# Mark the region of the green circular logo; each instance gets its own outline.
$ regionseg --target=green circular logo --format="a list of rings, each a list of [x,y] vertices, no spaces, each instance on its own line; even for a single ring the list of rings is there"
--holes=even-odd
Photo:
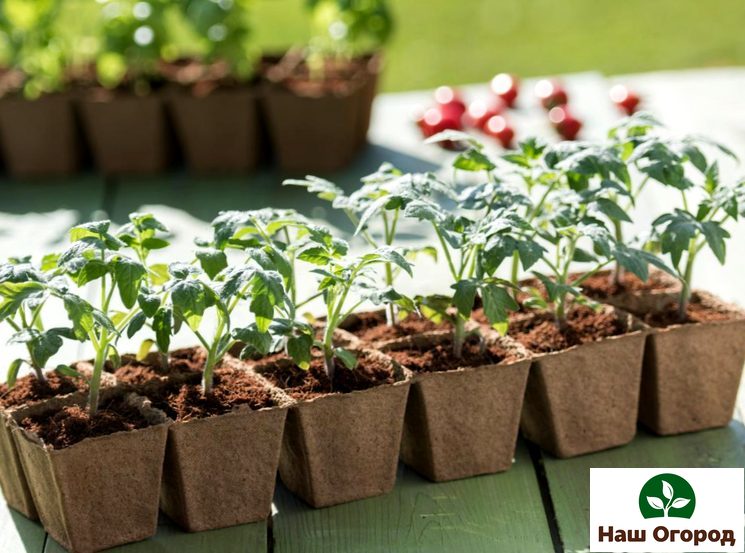
[[[639,497],[639,509],[645,519],[654,518],[664,518],[673,517],[690,519],[695,509],[696,502],[694,490],[686,480],[676,474],[664,473],[655,476],[648,480],[642,488]]]

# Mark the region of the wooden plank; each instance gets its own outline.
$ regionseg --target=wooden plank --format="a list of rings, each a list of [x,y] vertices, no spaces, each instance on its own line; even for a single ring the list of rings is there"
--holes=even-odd
[[[44,530],[39,524],[28,519],[19,513],[9,508],[0,495],[0,551],[4,553],[42,553],[44,546],[46,534]]]
[[[584,551],[589,550],[589,480],[591,467],[684,467],[688,468],[705,467],[745,467],[745,428],[740,422],[732,422],[728,427],[673,437],[657,437],[641,430],[633,442],[624,447],[570,459],[557,459],[545,455],[543,462],[563,546],[567,552]]]
[[[553,549],[533,466],[525,444],[518,444],[515,463],[509,472],[437,484],[425,480],[406,468],[400,467],[396,489],[388,495],[322,509],[312,509],[281,486],[275,495],[277,511],[273,520],[274,551],[278,553],[343,551],[350,552],[448,552],[452,551],[530,553],[549,551]]]
[[[182,531],[163,516],[158,531],[154,538],[106,550],[112,553],[151,553],[155,551],[162,553],[206,553],[210,552],[229,553],[263,553],[267,552],[268,532],[266,522],[252,524],[196,533],[187,533]],[[57,543],[53,538],[49,537],[43,553],[63,553],[67,551]]]

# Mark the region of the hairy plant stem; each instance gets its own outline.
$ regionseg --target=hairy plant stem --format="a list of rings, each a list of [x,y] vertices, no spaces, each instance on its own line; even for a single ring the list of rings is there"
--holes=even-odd
[[[463,347],[465,340],[465,322],[458,312],[455,318],[454,325],[453,348],[453,353],[455,357],[459,359],[462,358],[463,351]]]
[[[620,287],[623,274],[623,269],[618,261],[616,261],[611,275],[612,281],[613,284]],[[614,229],[615,238],[617,242],[622,243],[624,238],[623,233],[622,222],[618,220],[614,219],[612,221]]]
[[[214,370],[218,360],[215,357],[215,352],[211,350],[208,350],[208,354],[202,376],[202,392],[205,397],[211,394],[213,388]]]
[[[678,319],[682,322],[687,321],[687,309],[690,301],[691,293],[691,282],[694,262],[697,252],[697,247],[696,242],[693,238],[690,242],[685,269],[683,274],[681,291],[679,301]]]
[[[108,336],[108,332],[104,330],[96,350],[93,372],[89,384],[89,392],[88,409],[91,416],[97,413],[99,402],[99,395],[101,379],[109,347]]]

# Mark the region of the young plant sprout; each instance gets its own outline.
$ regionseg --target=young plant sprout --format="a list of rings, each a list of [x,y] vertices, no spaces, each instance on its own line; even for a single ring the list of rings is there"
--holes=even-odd
[[[168,351],[170,346],[171,332],[173,318],[171,308],[164,302],[165,296],[157,292],[169,280],[168,265],[161,263],[150,263],[149,258],[152,251],[159,250],[167,247],[170,243],[162,236],[169,231],[166,226],[150,213],[131,213],[129,217],[129,222],[120,228],[116,236],[134,252],[138,260],[147,269],[146,277],[137,300],[141,310],[131,320],[126,330],[127,338],[132,338],[143,326],[148,325],[154,333],[154,339],[148,338],[142,342],[137,355],[137,359],[144,359],[154,344],[157,348],[164,368],[168,367]]]
[[[305,0],[311,11],[312,35],[310,47],[312,51],[324,56],[352,57],[374,52],[381,48],[389,38],[392,31],[392,19],[386,0]]]
[[[696,184],[680,189],[683,206],[660,216],[653,222],[652,245],[668,256],[676,276],[682,284],[678,306],[678,316],[681,323],[688,319],[687,312],[692,292],[692,280],[695,261],[702,250],[708,247],[720,263],[724,264],[726,257],[726,240],[731,236],[724,226],[730,219],[736,221],[741,216],[745,216],[745,180],[741,180],[732,186],[723,185],[720,181],[717,162],[707,163],[701,177]],[[701,198],[697,205],[693,204],[691,197],[694,190],[698,190]]]
[[[469,319],[477,296],[481,297],[485,315],[494,328],[502,333],[506,332],[509,312],[519,308],[509,290],[513,287],[509,282],[494,276],[504,260],[517,254],[525,269],[530,268],[541,256],[543,249],[532,238],[532,228],[516,212],[512,193],[506,190],[501,203],[495,198],[491,203],[487,214],[474,218],[444,210],[441,206],[429,200],[419,200],[411,202],[404,211],[404,215],[429,223],[437,236],[446,259],[452,282],[453,295],[448,297],[438,296],[417,299],[421,309],[426,316],[437,319],[448,318],[454,325],[453,352],[456,357],[461,358],[466,337],[466,323]]]
[[[97,307],[69,291],[65,284],[55,285],[54,281],[50,282],[53,293],[62,299],[69,318],[73,324],[73,335],[80,341],[90,341],[95,353],[93,373],[90,379],[88,408],[91,415],[97,411],[101,378],[106,360],[110,357],[114,365],[120,365],[120,357],[116,347],[116,342],[123,331],[141,310],[137,304],[147,272],[143,264],[118,251],[125,247],[125,243],[110,233],[110,221],[98,221],[78,225],[70,231],[71,246],[59,256],[57,263],[60,270],[69,276],[79,288],[94,282],[98,284],[99,299]],[[115,311],[112,301],[117,291],[121,302],[128,311],[123,314]]]
[[[222,250],[203,249],[196,254],[201,268],[186,263],[174,263],[169,266],[170,280],[163,289],[168,295],[174,319],[174,332],[178,332],[182,324],[186,324],[207,351],[207,357],[203,371],[202,392],[206,396],[212,392],[214,371],[225,355],[238,341],[246,337],[231,329],[231,315],[241,302],[249,301],[249,309],[255,317],[255,327],[259,333],[266,334],[274,318],[276,306],[286,300],[280,274],[274,270],[268,270],[261,266],[262,257],[259,253],[241,266],[228,267],[226,254]],[[201,329],[204,315],[210,308],[216,315],[216,326],[211,338],[207,338]]]
[[[31,264],[30,258],[10,260],[0,265],[0,322],[4,321],[14,331],[8,343],[24,343],[28,354],[27,358],[16,358],[10,364],[7,372],[6,383],[9,389],[14,386],[20,369],[24,363],[30,367],[40,382],[46,382],[44,371],[50,358],[56,354],[63,345],[63,338],[74,339],[69,328],[45,328],[42,315],[46,304],[52,295],[47,285],[52,276]]]
[[[555,249],[553,255],[544,254],[541,259],[550,271],[549,275],[533,271],[545,288],[545,300],[538,295],[527,302],[525,306],[545,308],[551,305],[558,328],[565,329],[569,298],[581,303],[587,300],[581,295],[580,285],[592,275],[614,261],[646,282],[650,264],[669,272],[667,266],[651,253],[617,242],[601,216],[620,208],[608,197],[616,188],[602,185],[595,187],[590,187],[580,191],[569,189],[557,189],[547,199],[544,209],[535,221],[539,236]],[[571,275],[569,270],[577,263],[591,263],[590,268]]]
[[[336,185],[324,179],[310,176],[303,180],[288,179],[283,182],[284,185],[293,185],[306,187],[308,191],[317,195],[321,199],[331,202],[334,208],[343,211],[356,228],[355,235],[360,235],[371,248],[400,246],[398,236],[400,214],[412,200],[431,197],[437,192],[450,194],[449,188],[432,173],[405,174],[389,163],[383,163],[376,172],[363,178],[361,187],[348,196]],[[399,269],[389,262],[383,264],[384,272],[384,281],[386,286],[394,286]],[[430,246],[417,248],[406,248],[406,254],[409,259],[419,254],[426,254],[436,258],[436,249]],[[396,320],[396,305],[388,304],[385,309],[387,324],[394,325]],[[374,221],[377,231],[370,227]]]

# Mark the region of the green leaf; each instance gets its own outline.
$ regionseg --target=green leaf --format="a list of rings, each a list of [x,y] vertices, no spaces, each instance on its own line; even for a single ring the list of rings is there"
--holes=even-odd
[[[10,364],[6,376],[6,384],[8,389],[12,389],[15,385],[20,368],[23,363],[23,359],[14,359]]]
[[[175,315],[186,323],[192,331],[198,330],[204,313],[207,307],[207,296],[205,288],[201,282],[194,280],[183,280],[176,283],[171,290],[171,296],[174,309]]]
[[[133,307],[137,301],[146,273],[145,267],[141,264],[126,257],[121,256],[114,259],[113,262],[114,274],[122,303],[129,309]]]
[[[287,351],[289,356],[291,357],[298,367],[304,370],[309,370],[311,359],[311,349],[313,345],[313,337],[307,334],[302,334],[297,336],[290,336],[287,341]]]
[[[490,171],[496,168],[493,162],[481,151],[475,148],[470,148],[464,152],[460,153],[453,162],[453,167],[457,169],[474,172],[481,171]]]
[[[235,329],[233,332],[233,337],[250,347],[249,349],[253,350],[263,355],[269,353],[272,343],[272,338],[270,334],[265,331],[261,331],[254,325],[245,328]]]
[[[139,362],[145,360],[147,356],[151,351],[152,347],[155,343],[152,339],[145,339],[141,344],[137,351],[136,358]]]
[[[611,219],[611,221],[617,221],[632,222],[631,218],[626,213],[616,202],[606,198],[597,198],[594,203],[601,212]]]
[[[155,237],[150,237],[143,240],[141,245],[148,250],[156,250],[166,248],[171,244],[169,242],[163,239]]]
[[[166,308],[160,308],[155,312],[151,325],[156,337],[156,341],[159,351],[163,352],[167,352],[170,346],[170,341],[172,333],[172,313],[170,309]]]
[[[127,327],[127,337],[132,338],[144,325],[147,320],[147,316],[144,312],[140,311],[133,317]]]
[[[227,257],[224,251],[213,249],[205,249],[197,252],[196,256],[199,261],[202,268],[207,275],[212,279],[224,269],[228,266]]]
[[[451,287],[456,291],[453,297],[453,304],[464,318],[468,318],[472,311],[478,287],[478,283],[473,280],[460,280]]]
[[[88,337],[88,333],[92,331],[95,325],[95,320],[93,316],[93,307],[87,302],[81,298],[70,293],[62,293],[63,304],[69,318],[73,324],[73,331],[76,338],[81,341],[85,341]]]
[[[716,257],[720,264],[724,264],[726,256],[726,248],[725,239],[731,237],[729,233],[715,222],[705,222],[701,224],[701,229],[708,245]]]
[[[502,287],[494,284],[485,284],[480,290],[483,303],[484,314],[491,325],[502,325],[507,322],[509,312],[517,311],[519,307],[510,293]]]
[[[60,364],[54,369],[59,375],[66,376],[72,378],[85,378],[81,373],[70,366],[64,364]]]
[[[147,317],[152,317],[160,306],[161,302],[160,296],[145,288],[142,288],[138,297],[138,305]]]
[[[250,310],[255,316],[256,320],[256,324],[260,332],[266,332],[271,325],[274,314],[274,306],[267,295],[254,296],[250,304]]]
[[[335,357],[338,358],[347,369],[352,370],[356,368],[358,362],[357,358],[354,353],[348,350],[341,348],[335,348],[334,353]]]

